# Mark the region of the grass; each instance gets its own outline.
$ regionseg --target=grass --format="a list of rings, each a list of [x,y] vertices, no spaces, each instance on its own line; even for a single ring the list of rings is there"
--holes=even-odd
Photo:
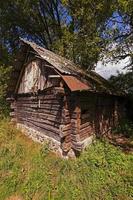
[[[80,157],[75,160],[65,160],[58,157],[49,151],[46,145],[41,145],[33,142],[14,128],[13,126],[9,124],[8,120],[0,121],[0,200],[5,200],[12,196],[19,196],[24,200],[129,200],[133,199],[133,154],[125,154],[119,149],[104,141],[98,140],[85,151]]]

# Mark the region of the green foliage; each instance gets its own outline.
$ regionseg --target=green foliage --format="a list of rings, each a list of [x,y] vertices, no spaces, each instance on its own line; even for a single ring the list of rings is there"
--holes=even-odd
[[[129,137],[133,138],[133,122],[126,119],[122,120],[118,126],[117,126],[113,132],[113,133],[122,134],[128,137]]]
[[[24,37],[33,40],[49,49],[54,51],[72,60],[87,69],[91,69],[95,68],[95,65],[100,58],[106,54],[109,58],[117,61],[130,56],[130,67],[132,67],[133,59],[132,49],[133,33],[133,0],[95,0],[75,0],[71,1],[67,0],[33,0],[35,1],[25,0],[5,0],[7,1],[2,1],[0,9],[0,37],[1,59],[6,65],[12,60],[12,56],[18,49],[18,43],[19,37]]]
[[[10,78],[11,67],[1,66],[0,67],[0,98],[1,98],[6,95],[6,93],[8,85],[8,80],[9,82]]]
[[[110,22],[110,26],[108,22],[107,24],[104,33],[106,35],[106,39],[105,39],[108,44],[105,49],[106,49],[106,55],[113,60],[114,60],[117,62],[122,59],[122,60],[128,57],[130,62],[124,67],[130,68],[129,69],[133,70],[133,50],[132,52],[133,46],[133,1],[131,0],[117,0],[113,7],[114,13],[112,17],[111,17],[109,21]]]
[[[124,154],[117,148],[104,141],[97,141],[88,148],[80,157],[75,160],[64,160],[55,156],[52,152],[48,152],[47,147],[35,143],[28,139],[16,130],[13,126],[9,124],[8,120],[5,120],[0,122],[0,163],[0,200],[3,200],[14,195],[22,196],[23,199],[28,200],[32,199],[37,200],[74,200],[115,200],[131,200],[133,196],[133,186],[132,182],[133,176],[133,170],[132,166],[133,158],[133,154]]]
[[[63,0],[64,4],[68,7],[69,14],[72,18],[71,26],[74,26],[75,30],[75,35],[74,48],[76,55],[76,61],[80,63],[81,65],[82,66],[88,69],[92,69],[100,58],[100,53],[102,52],[104,44],[104,38],[102,37],[102,33],[104,29],[106,22],[112,15],[113,11],[112,7],[114,1],[112,0],[108,1],[100,0],[92,1],[94,0],[72,0],[74,1]]]
[[[2,22],[0,26],[0,34],[1,38],[0,42],[2,45],[2,49],[7,49],[8,52],[10,46],[10,53],[15,53],[17,49],[17,45],[19,36],[29,38],[51,50],[55,51],[64,56],[74,61],[84,67],[88,69],[94,68],[95,64],[99,58],[99,54],[103,47],[103,38],[101,37],[101,33],[104,27],[105,22],[112,14],[112,4],[113,0],[108,1],[100,0],[95,1],[91,0],[78,0],[71,1],[49,0],[35,0],[33,1],[21,0],[16,1],[16,0],[11,1],[7,0],[2,2],[0,10],[0,21]]]
[[[120,73],[119,72],[117,76],[114,76],[110,77],[109,81],[119,90],[125,91],[127,93],[132,94],[133,92],[133,72],[127,72],[126,74]]]
[[[1,66],[0,67],[0,117],[5,115],[7,116],[9,112],[9,110],[8,105],[6,101],[6,97],[8,85],[10,78],[10,74],[12,69],[11,67]]]

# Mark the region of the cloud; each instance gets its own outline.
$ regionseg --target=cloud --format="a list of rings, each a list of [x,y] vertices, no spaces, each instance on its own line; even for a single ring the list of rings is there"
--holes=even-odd
[[[96,67],[95,70],[96,72],[102,76],[107,79],[110,78],[111,75],[117,75],[118,71],[121,72],[126,73],[127,71],[127,69],[123,69],[129,62],[129,58],[125,58],[127,59],[122,60],[117,63],[113,62],[115,63],[109,62],[109,63],[105,65],[100,61],[98,62]]]

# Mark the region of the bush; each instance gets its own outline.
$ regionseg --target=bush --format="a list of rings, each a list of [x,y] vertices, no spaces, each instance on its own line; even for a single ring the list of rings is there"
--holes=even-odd
[[[132,137],[133,135],[133,122],[127,119],[123,120],[122,120],[118,126],[114,129],[113,133],[117,133],[122,134],[128,137]]]
[[[9,106],[7,102],[6,103],[6,99],[8,84],[10,79],[10,75],[12,70],[12,67],[1,66],[0,69],[0,118],[2,118],[8,115],[9,113]]]
[[[0,98],[0,119],[3,119],[4,117],[8,117],[9,115],[10,108],[8,103],[6,102],[6,98],[4,97],[2,98]]]

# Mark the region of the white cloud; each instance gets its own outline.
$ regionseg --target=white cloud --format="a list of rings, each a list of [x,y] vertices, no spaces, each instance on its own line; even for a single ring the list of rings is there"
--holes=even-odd
[[[118,70],[120,72],[126,73],[127,71],[127,69],[123,69],[129,62],[129,58],[127,58],[125,59],[120,61],[116,64],[117,63],[112,63],[112,62],[105,65],[100,61],[98,63],[96,67],[95,71],[102,76],[107,79],[110,78],[111,75],[117,75]]]

